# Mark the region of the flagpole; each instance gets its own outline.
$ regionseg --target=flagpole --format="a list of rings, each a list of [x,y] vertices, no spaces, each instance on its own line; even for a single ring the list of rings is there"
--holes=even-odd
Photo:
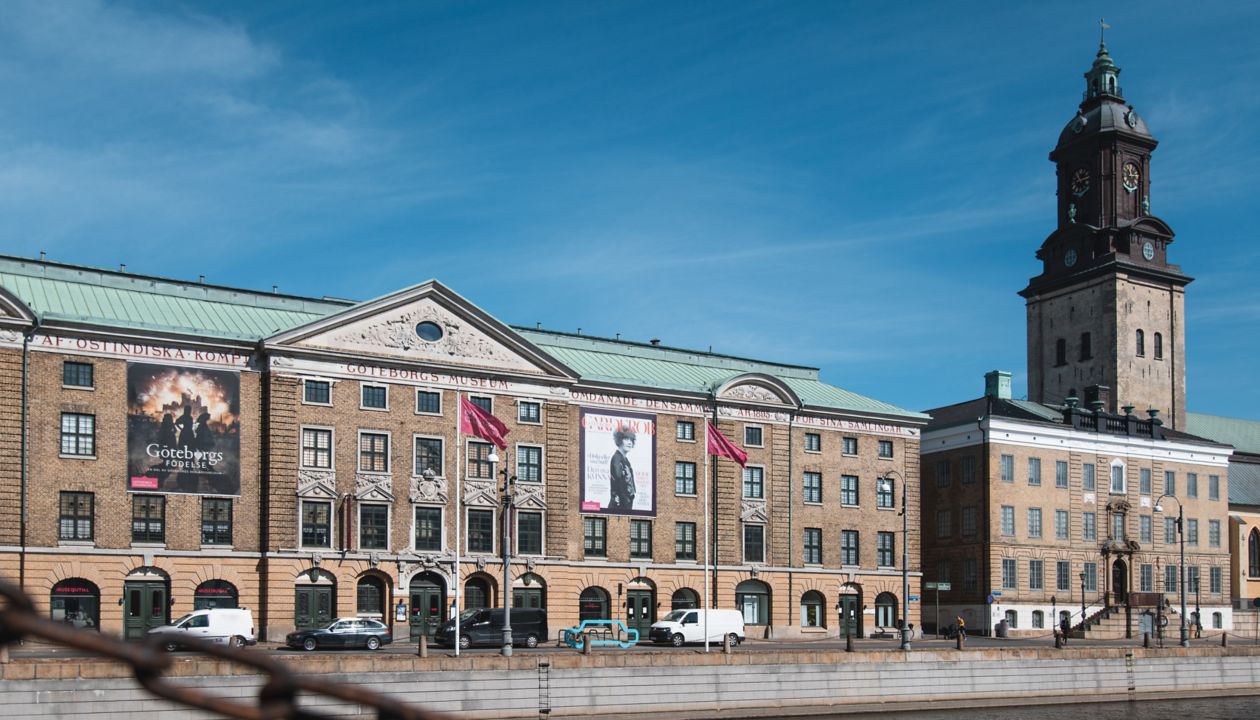
[[[462,545],[460,536],[462,488],[460,480],[462,475],[461,453],[462,449],[462,394],[457,390],[455,403],[456,413],[456,452],[455,475],[455,489],[453,505],[455,517],[455,544],[454,561],[455,597],[454,640],[456,657],[460,656],[461,593],[462,589],[461,568],[461,549]]]
[[[705,422],[705,445],[704,466],[705,488],[704,513],[704,573],[705,577],[704,590],[704,602],[702,611],[705,643],[705,653],[709,652],[708,610],[710,605],[710,591],[711,577],[710,573],[709,516],[709,492],[710,488],[709,469],[710,458],[709,447],[709,423]]]

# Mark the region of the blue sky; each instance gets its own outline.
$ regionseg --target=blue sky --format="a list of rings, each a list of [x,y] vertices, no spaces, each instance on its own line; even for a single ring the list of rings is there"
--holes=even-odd
[[[1201,412],[1260,418],[1260,295],[1257,290],[1260,163],[1260,5],[1234,2],[1046,3],[667,2],[117,3],[66,0],[4,3],[0,18],[0,252],[56,259],[253,288],[364,299],[435,276],[504,321],[668,344],[818,366],[833,384],[917,410],[979,396],[985,370],[1011,369],[1019,396],[1026,386],[1024,304],[1016,294],[1040,269],[1033,253],[1054,226],[1054,170],[1046,155],[1078,105],[1103,14],[1125,92],[1161,143],[1152,165],[1152,209],[1178,232],[1171,256],[1195,280],[1187,292],[1189,407]]]

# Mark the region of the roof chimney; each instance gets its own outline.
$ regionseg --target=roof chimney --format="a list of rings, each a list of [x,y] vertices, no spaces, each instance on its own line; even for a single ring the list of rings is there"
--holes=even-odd
[[[126,272],[126,264],[120,264],[119,268],[119,272]]]
[[[1007,371],[994,370],[985,374],[985,397],[1007,400],[1011,400],[1011,373]]]
[[[39,256],[40,261],[46,261],[46,252],[41,250]]]
[[[658,338],[653,338],[648,342],[653,346],[660,346],[661,340]]]

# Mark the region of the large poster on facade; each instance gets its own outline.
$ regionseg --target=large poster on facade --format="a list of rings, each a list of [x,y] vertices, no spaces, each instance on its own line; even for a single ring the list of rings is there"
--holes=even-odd
[[[240,495],[240,378],[237,372],[130,362],[127,368],[128,407],[128,488],[132,490],[195,494]]]
[[[581,512],[635,515],[654,515],[656,510],[655,480],[656,438],[656,415],[583,408],[580,412],[581,464]]]

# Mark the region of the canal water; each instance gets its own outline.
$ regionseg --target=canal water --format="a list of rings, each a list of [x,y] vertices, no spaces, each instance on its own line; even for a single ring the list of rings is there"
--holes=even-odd
[[[786,716],[775,720],[886,720],[1154,720],[1260,720],[1260,695],[1248,697],[1229,697],[1206,699],[1174,700],[1147,700],[1143,701],[1030,706],[1004,708],[938,709],[897,712],[801,716]]]

